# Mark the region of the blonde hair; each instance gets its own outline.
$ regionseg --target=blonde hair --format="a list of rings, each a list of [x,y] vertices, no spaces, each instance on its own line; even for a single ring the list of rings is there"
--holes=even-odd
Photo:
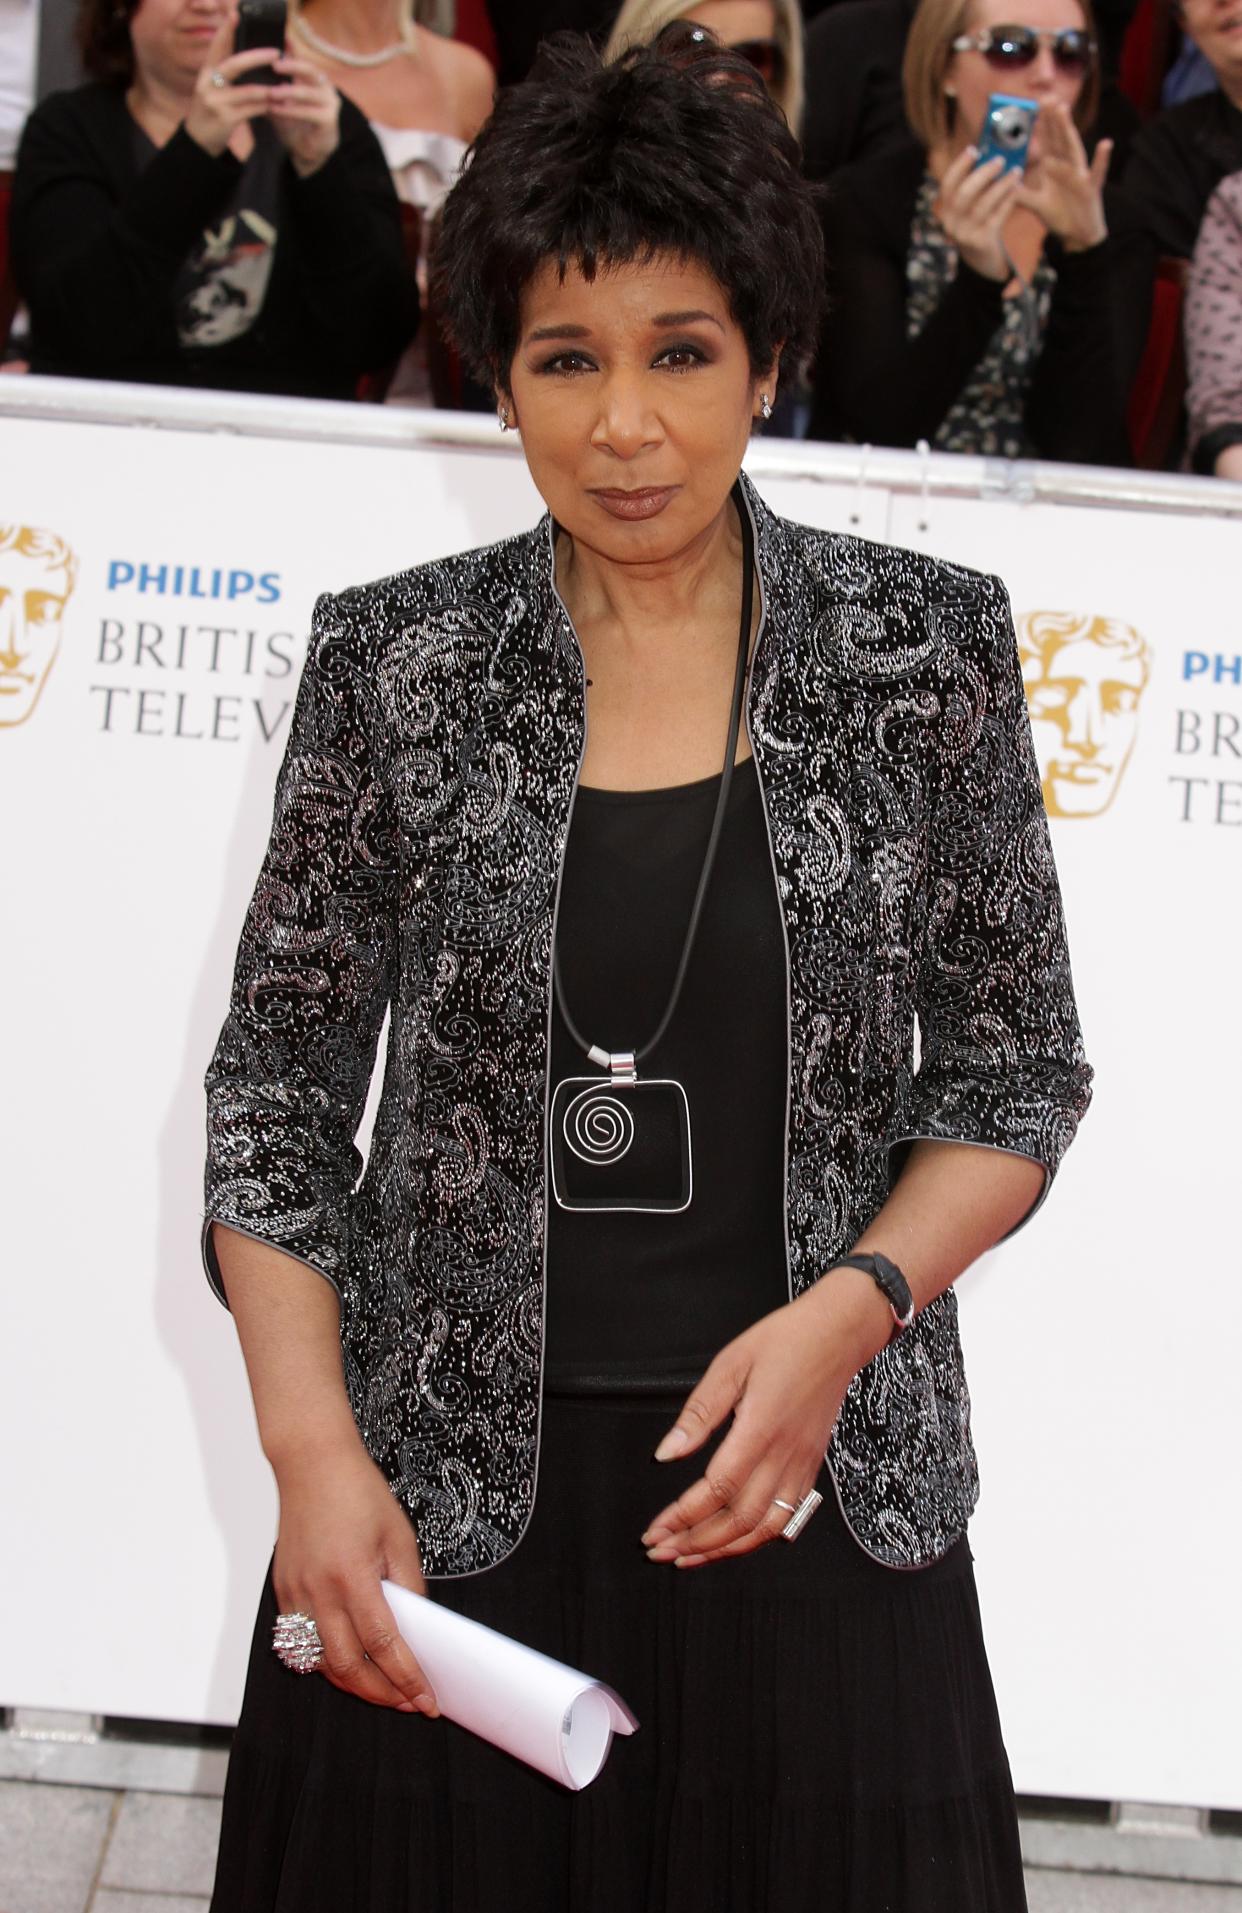
[[[775,38],[785,60],[785,80],[775,98],[792,132],[799,135],[804,103],[804,66],[802,17],[799,0],[772,0],[776,26]],[[684,18],[694,5],[696,0],[625,0],[604,50],[604,61],[611,62],[631,46],[649,44],[668,26]]]
[[[954,132],[955,102],[945,96],[944,83],[953,54],[951,42],[969,29],[975,0],[919,0],[907,37],[902,74],[906,120],[918,140],[927,151],[950,142]],[[1099,65],[1098,53],[1087,70],[1073,116],[1080,131],[1086,132],[1093,123],[1099,99]],[[1090,0],[1076,0],[1092,42],[1097,40],[1095,20]],[[996,91],[1011,90],[998,73]]]

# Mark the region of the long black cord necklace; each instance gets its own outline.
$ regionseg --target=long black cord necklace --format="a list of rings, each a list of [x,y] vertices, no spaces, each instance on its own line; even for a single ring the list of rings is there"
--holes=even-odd
[[[753,531],[744,499],[737,500],[743,543],[742,609],[728,735],[718,795],[702,866],[669,999],[653,1034],[636,1049],[613,1052],[588,1041],[577,1028],[566,1002],[558,950],[553,951],[553,980],[556,1004],[570,1038],[606,1076],[566,1078],[556,1085],[550,1108],[550,1164],[554,1198],[563,1209],[676,1212],[688,1208],[693,1196],[693,1162],[689,1100],[683,1083],[671,1078],[640,1078],[637,1067],[662,1041],[675,1013],[689,965],[724,822],[735,759],[747,671],[754,588]]]

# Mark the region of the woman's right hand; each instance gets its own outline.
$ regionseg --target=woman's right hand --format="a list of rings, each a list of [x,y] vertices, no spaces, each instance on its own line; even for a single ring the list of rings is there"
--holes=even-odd
[[[267,112],[272,89],[265,85],[242,85],[246,73],[271,64],[280,51],[257,49],[238,54],[233,52],[237,14],[231,7],[222,19],[199,71],[184,122],[185,131],[210,155],[219,158],[240,126]],[[219,74],[227,84],[217,85],[213,75]]]
[[[360,1440],[319,1451],[301,1450],[275,1467],[280,1503],[280,1521],[272,1572],[279,1613],[300,1611],[314,1618],[325,1653],[319,1669],[336,1687],[378,1705],[435,1716],[439,1712],[431,1685],[400,1633],[380,1587],[381,1577],[425,1595],[418,1543],[409,1518]]]
[[[1005,223],[1017,204],[1022,184],[1022,173],[1004,169],[1004,161],[998,156],[979,166],[977,149],[970,145],[945,168],[934,210],[938,220],[963,261],[981,276],[1006,284],[1014,272],[1003,238]]]

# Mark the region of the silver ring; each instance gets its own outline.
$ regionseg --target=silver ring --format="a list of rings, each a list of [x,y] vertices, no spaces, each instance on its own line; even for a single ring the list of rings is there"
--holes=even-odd
[[[213,71],[210,77],[210,82],[214,87],[221,88],[226,88],[230,83],[219,69]]]
[[[797,1511],[796,1505],[787,1501],[780,1497],[773,1497],[773,1504],[786,1510],[791,1514],[795,1514]]]
[[[782,1537],[788,1541],[794,1541],[822,1502],[823,1496],[816,1490],[812,1489],[804,1498],[781,1531]],[[788,1503],[780,1502],[780,1506],[787,1507]]]
[[[295,1673],[307,1673],[316,1671],[323,1659],[323,1647],[315,1622],[312,1617],[300,1611],[278,1614],[273,1630],[273,1650],[285,1666]]]

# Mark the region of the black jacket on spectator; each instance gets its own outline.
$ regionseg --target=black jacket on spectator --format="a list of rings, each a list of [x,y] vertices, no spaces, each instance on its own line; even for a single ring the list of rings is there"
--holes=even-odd
[[[177,336],[176,291],[186,258],[236,191],[243,169],[229,152],[213,158],[181,128],[142,164],[142,142],[120,86],[95,83],[48,98],[30,117],[19,149],[12,212],[12,255],[16,281],[30,311],[32,371],[45,373],[323,397],[352,398],[359,376],[393,362],[418,327],[418,293],[405,256],[399,207],[384,156],[362,113],[342,98],[339,148],[311,177],[301,180],[286,158],[280,166],[278,239],[262,308],[248,331],[222,345],[192,351]]]
[[[1151,119],[1134,141],[1124,183],[1161,255],[1191,258],[1206,204],[1223,178],[1242,169],[1242,112],[1219,90],[1189,99]]]
[[[883,153],[843,170],[834,179],[825,203],[829,312],[820,342],[810,436],[903,447],[934,436],[1001,322],[1003,287],[962,263],[924,329],[911,340],[906,336],[907,262],[913,214],[926,163],[923,150],[912,142],[899,152]],[[1128,395],[1146,343],[1152,275],[1151,247],[1121,195],[1105,189],[1109,239],[1086,252],[1068,254],[1051,238],[1045,252],[1057,275],[1048,326],[1028,393],[1024,425],[1039,457],[1057,461],[1127,465],[1132,461],[1125,420]]]

